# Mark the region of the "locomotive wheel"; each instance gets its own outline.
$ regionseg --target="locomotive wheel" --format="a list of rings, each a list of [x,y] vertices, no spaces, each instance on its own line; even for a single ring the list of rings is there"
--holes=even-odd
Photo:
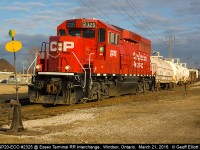
[[[138,87],[134,90],[133,94],[136,94],[134,95],[138,94],[139,90],[139,87]]]
[[[146,87],[144,82],[142,82],[141,85],[141,93],[145,93],[146,89]]]
[[[50,104],[42,104],[42,107],[47,108],[54,107],[56,105]]]
[[[39,94],[38,90],[35,90],[34,87],[30,87],[29,85],[28,95],[29,95],[30,102],[37,101],[38,101],[39,97]]]
[[[138,84],[138,93],[145,93],[145,84],[141,82]]]
[[[93,83],[92,87],[90,91],[90,96],[89,96],[91,100],[102,100],[103,98],[101,91],[101,87],[99,83]]]
[[[158,82],[156,87],[156,91],[160,91],[160,82]]]
[[[169,83],[169,90],[172,90],[174,85],[172,84],[174,83]]]
[[[155,91],[155,87],[152,83],[151,85],[151,91],[154,92]]]
[[[82,104],[83,104],[87,103],[87,99],[83,99],[85,98],[81,99],[79,103]]]
[[[37,101],[37,96],[35,95],[37,95],[35,90],[35,92],[31,91],[33,92],[29,93],[29,97],[30,101]]]
[[[169,83],[168,88],[170,91],[172,88],[172,87],[171,83]]]

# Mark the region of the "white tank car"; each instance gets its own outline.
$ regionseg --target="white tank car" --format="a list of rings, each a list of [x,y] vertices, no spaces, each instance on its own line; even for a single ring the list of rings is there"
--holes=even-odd
[[[162,59],[162,56],[151,56],[151,60],[152,74],[153,75],[156,77],[156,82],[161,84],[165,84],[165,85],[173,82],[173,78],[174,74],[172,66],[167,62]]]
[[[170,64],[173,69],[174,74],[173,77],[173,81],[177,84],[181,84],[187,82],[189,77],[189,71],[186,67],[186,63],[184,67],[183,64],[180,64],[180,60],[178,59],[173,59],[175,58],[166,60],[166,62]]]
[[[171,61],[166,61],[166,63],[168,63],[171,67],[173,71],[173,78],[172,76],[173,83],[177,84],[178,82],[177,77],[178,71],[175,63]]]
[[[182,80],[184,83],[189,81],[189,75],[190,77],[189,69],[187,67],[186,63],[180,63],[180,64],[182,67]]]

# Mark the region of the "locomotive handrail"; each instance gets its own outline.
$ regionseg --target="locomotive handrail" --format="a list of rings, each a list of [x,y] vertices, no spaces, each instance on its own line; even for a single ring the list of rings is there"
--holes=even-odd
[[[49,56],[53,58],[56,58],[61,55],[59,54],[55,56],[51,55],[48,53],[44,51],[41,51],[35,54],[37,55],[31,64],[28,69],[29,70],[38,57],[38,55],[42,53],[42,52],[47,54]]]
[[[34,63],[35,63],[35,67],[36,66],[36,65],[35,61],[36,62],[37,59],[40,53],[41,55],[42,52],[48,53],[46,52],[46,45],[50,43],[47,42],[42,42],[41,48],[40,52],[37,53],[36,51],[35,58],[27,70],[27,85],[28,83],[28,74],[30,69]],[[43,46],[45,43],[44,50],[43,52],[43,50]],[[35,74],[35,69],[34,67],[34,71],[33,74]],[[49,55],[50,54],[48,54],[48,55]]]
[[[77,57],[74,52],[71,52],[74,56],[78,62],[81,67],[84,71],[85,76],[84,77],[84,86],[81,88],[85,88],[86,84],[86,71],[84,67],[82,65]]]
[[[28,83],[28,77],[29,71],[32,66],[35,62],[41,52],[37,53],[37,51],[35,56],[37,56],[35,58],[27,70],[27,85]],[[34,73],[35,75],[35,71],[34,69]]]
[[[46,51],[46,46],[46,45],[50,43],[47,42],[42,42],[41,48],[41,52],[43,52]],[[43,51],[42,51],[43,49],[43,44],[45,44],[45,49],[44,47],[45,50]]]
[[[92,78],[91,67],[91,63],[90,58],[91,60],[91,55],[94,55],[94,53],[90,53],[89,56],[89,63],[90,75],[90,80],[92,85]]]
[[[50,43],[46,42],[42,42],[41,51],[39,52],[43,52],[45,53],[49,56],[53,58],[57,58],[60,54],[60,53],[56,56],[50,55],[47,51],[46,45]],[[43,50],[43,44],[45,44],[45,46],[44,51]]]
[[[60,56],[60,52],[59,54],[55,56],[51,55],[47,52],[45,52],[47,55],[53,58],[58,58],[56,57]]]

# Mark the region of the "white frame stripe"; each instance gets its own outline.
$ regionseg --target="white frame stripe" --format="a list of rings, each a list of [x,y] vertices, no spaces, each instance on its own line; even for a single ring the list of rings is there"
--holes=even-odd
[[[39,75],[66,75],[73,76],[74,74],[75,73],[70,73],[56,72],[38,72]]]

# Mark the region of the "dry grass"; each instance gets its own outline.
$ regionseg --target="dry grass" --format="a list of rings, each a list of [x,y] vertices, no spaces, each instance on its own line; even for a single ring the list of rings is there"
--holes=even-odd
[[[16,86],[12,84],[13,85],[5,84],[0,84],[0,100],[5,100],[15,98],[16,89],[15,88]],[[18,94],[19,92],[19,97],[26,97],[27,95],[28,90],[28,86],[20,85],[19,84],[19,89]]]

